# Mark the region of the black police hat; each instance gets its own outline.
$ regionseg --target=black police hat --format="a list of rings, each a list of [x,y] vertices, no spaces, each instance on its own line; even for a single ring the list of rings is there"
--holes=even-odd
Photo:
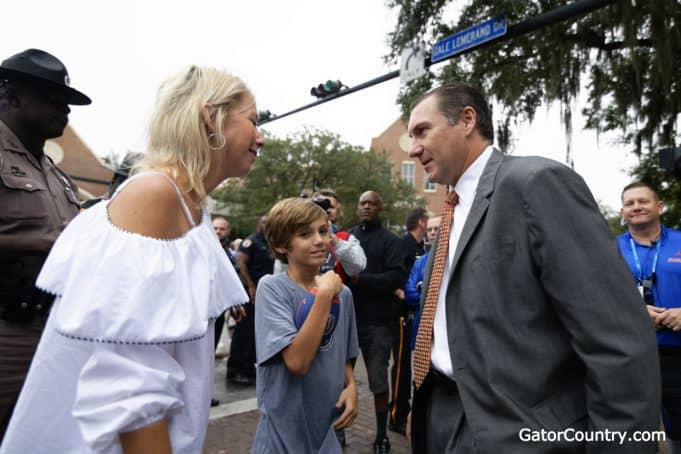
[[[68,94],[68,104],[77,105],[86,105],[91,103],[91,99],[84,94],[70,87],[70,81],[68,73],[63,63],[53,55],[38,49],[28,49],[4,60],[0,66],[0,79],[11,80],[19,80],[35,84]]]

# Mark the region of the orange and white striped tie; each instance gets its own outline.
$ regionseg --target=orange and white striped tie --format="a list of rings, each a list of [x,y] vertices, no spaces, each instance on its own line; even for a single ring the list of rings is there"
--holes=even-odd
[[[443,206],[442,215],[442,222],[439,229],[439,238],[435,255],[425,301],[422,312],[416,338],[413,361],[413,377],[417,389],[421,386],[429,370],[430,365],[433,325],[441,285],[448,253],[448,246],[455,204],[458,204],[458,195],[452,190],[448,195]]]

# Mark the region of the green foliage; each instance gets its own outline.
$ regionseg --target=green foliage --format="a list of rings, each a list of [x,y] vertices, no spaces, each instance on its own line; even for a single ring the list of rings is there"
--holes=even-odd
[[[356,209],[358,198],[365,190],[374,190],[382,196],[384,203],[383,219],[390,225],[402,225],[407,208],[423,202],[416,199],[413,188],[391,175],[392,164],[384,155],[373,153],[341,141],[339,136],[326,131],[307,130],[285,138],[266,137],[267,142],[248,176],[241,179],[230,180],[211,194],[221,203],[230,207],[230,216],[234,230],[238,232],[253,232],[258,216],[267,212],[275,202],[287,197],[299,196],[304,192],[310,193],[314,189],[333,188],[337,193],[341,206],[338,223],[346,228],[357,222]]]
[[[599,202],[599,208],[607,223],[610,231],[614,236],[620,235],[620,234],[625,232],[627,226],[623,224],[621,214],[613,209]]]
[[[582,86],[587,88],[588,104],[583,111],[586,121],[585,127],[601,132],[611,131],[617,134],[622,143],[639,156],[658,146],[673,146],[679,141],[678,118],[681,107],[681,5],[679,0],[623,0],[572,21],[567,21],[468,54],[437,66],[437,72],[411,83],[399,97],[404,113],[408,112],[410,101],[436,84],[456,80],[476,86],[502,106],[502,112],[494,112],[497,119],[497,144],[505,150],[512,141],[511,123],[532,119],[539,105],[556,101],[560,102],[563,121],[568,135],[572,129],[572,104]],[[451,2],[440,0],[388,0],[387,5],[399,12],[395,30],[389,34],[391,53],[385,59],[395,61],[404,47],[415,40],[422,40],[431,44],[462,29],[502,14],[506,15],[510,26],[569,3],[565,0],[470,0],[462,3],[457,21],[446,22],[441,19]]]

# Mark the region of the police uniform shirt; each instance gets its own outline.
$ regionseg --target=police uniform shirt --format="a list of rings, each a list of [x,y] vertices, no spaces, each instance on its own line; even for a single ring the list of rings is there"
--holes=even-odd
[[[55,240],[64,228],[79,212],[79,201],[76,187],[66,174],[59,170],[46,154],[37,159],[28,151],[13,132],[0,120],[0,262],[5,270],[10,268],[5,265],[18,269],[21,275],[32,283]]]
[[[258,232],[251,235],[241,243],[239,251],[247,255],[249,259],[247,268],[252,280],[256,285],[262,276],[273,273],[274,264],[274,260],[269,253],[266,241],[262,233]]]

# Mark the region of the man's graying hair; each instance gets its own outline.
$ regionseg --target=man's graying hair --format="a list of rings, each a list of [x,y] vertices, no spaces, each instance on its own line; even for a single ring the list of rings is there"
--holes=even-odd
[[[410,110],[413,110],[417,105],[430,96],[437,96],[439,110],[448,120],[451,125],[456,124],[464,107],[469,106],[475,110],[477,117],[477,128],[482,137],[491,141],[494,141],[494,134],[491,111],[489,105],[481,93],[474,88],[466,84],[460,83],[452,83],[443,85],[428,92],[415,100],[412,104]]]

